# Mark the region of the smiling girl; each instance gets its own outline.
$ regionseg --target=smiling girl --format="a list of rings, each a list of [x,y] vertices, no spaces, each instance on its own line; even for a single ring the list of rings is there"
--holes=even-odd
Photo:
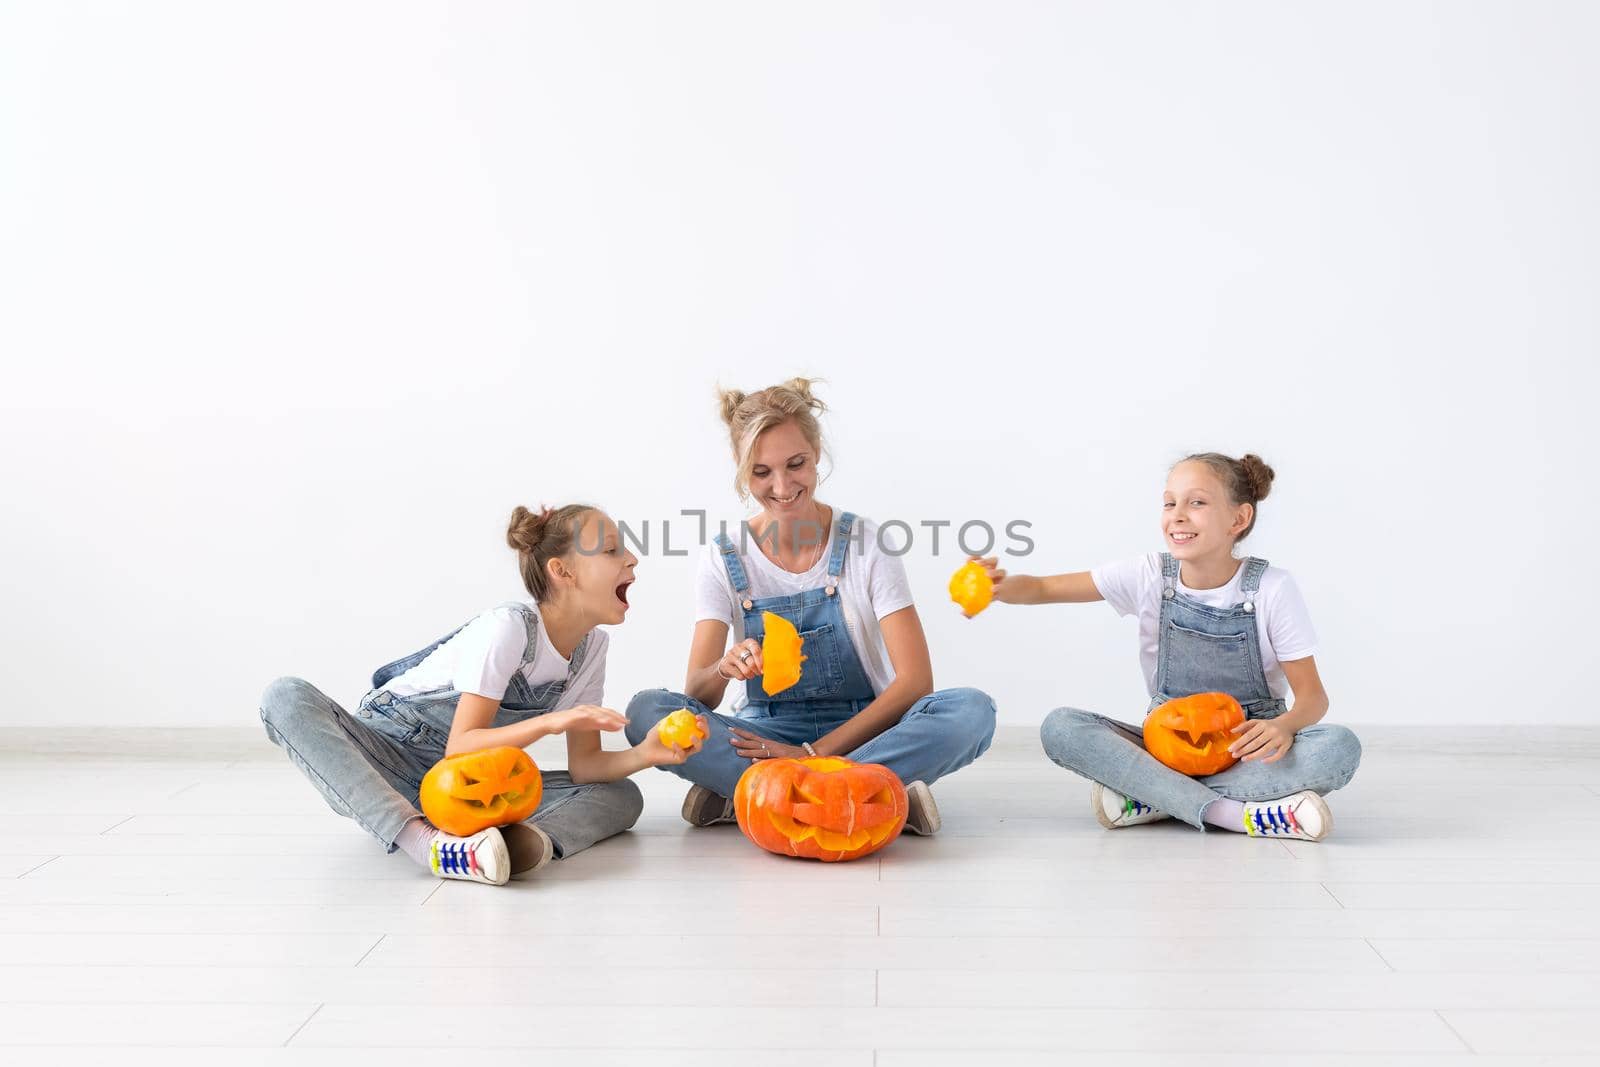
[[[1259,558],[1237,558],[1234,547],[1253,530],[1259,502],[1267,496],[1275,473],[1255,454],[1235,459],[1215,452],[1189,456],[1171,469],[1163,496],[1161,527],[1166,550],[1083,572],[1047,576],[1005,575],[993,557],[982,561],[995,581],[995,601],[1017,604],[1107,602],[1121,615],[1138,615],[1141,663],[1151,701],[1147,712],[1171,699],[1203,692],[1225,691],[1240,702],[1247,716],[1229,750],[1241,760],[1222,773],[1195,779],[1164,766],[1145,750],[1140,727],[1074,708],[1055,708],[1040,727],[1044,749],[1053,761],[1092,780],[1091,806],[1101,824],[1112,829],[1174,817],[1203,829],[1208,825],[1256,836],[1320,840],[1332,829],[1332,816],[1322,795],[1348,784],[1360,761],[1360,743],[1347,727],[1320,724],[1330,705],[1314,660],[1316,638],[1304,601],[1291,575]]]
[[[496,885],[632,827],[642,809],[641,792],[626,776],[646,767],[681,762],[696,750],[663,745],[653,729],[628,751],[603,751],[599,733],[624,728],[625,716],[601,705],[609,635],[597,626],[622,624],[638,558],[621,545],[616,525],[598,508],[575,505],[535,513],[516,507],[506,534],[532,602],[514,601],[482,613],[426,648],[380,668],[353,716],[305,680],[282,677],[267,687],[260,713],[269,738],[282,747],[335,811],[356,821],[390,851],[400,850],[437,876]],[[542,801],[530,819],[460,838],[441,832],[417,808],[422,777],[441,758],[501,746],[526,747],[553,733],[566,735],[568,771],[544,771]]]

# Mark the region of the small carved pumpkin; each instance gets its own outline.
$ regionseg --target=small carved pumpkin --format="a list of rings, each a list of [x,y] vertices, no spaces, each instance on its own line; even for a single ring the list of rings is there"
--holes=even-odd
[[[669,746],[675,745],[684,750],[688,750],[696,739],[705,739],[708,735],[693,712],[687,708],[681,708],[672,712],[661,720],[658,732],[658,737],[662,744]]]
[[[443,758],[429,770],[421,783],[420,801],[424,814],[435,826],[449,834],[466,836],[487,828],[522,821],[534,813],[542,797],[542,780],[539,770],[525,751],[515,747],[504,746]]]
[[[952,600],[961,607],[964,615],[970,618],[984,610],[992,601],[994,585],[985,568],[975,561],[968,561],[954,573],[949,584],[949,592]]]
[[[802,652],[803,641],[794,625],[778,614],[763,611],[764,635],[762,645],[762,687],[769,697],[794,686],[801,679],[801,664],[807,657]]]
[[[908,814],[907,792],[895,774],[882,764],[859,764],[835,756],[794,759],[773,759],[754,762],[741,776],[733,796],[738,825],[753,843],[773,853],[830,862],[853,859],[873,853],[900,835]]]
[[[1238,761],[1227,750],[1235,738],[1232,729],[1245,721],[1244,712],[1237,700],[1225,693],[1211,692],[1170,700],[1154,709],[1146,719],[1143,732],[1146,749],[1166,766],[1190,776],[1204,776],[1219,773]]]

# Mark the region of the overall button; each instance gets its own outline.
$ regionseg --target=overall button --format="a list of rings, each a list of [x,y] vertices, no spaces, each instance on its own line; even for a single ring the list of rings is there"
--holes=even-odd
[[[753,609],[753,602],[749,599],[745,599],[742,603],[743,608],[747,611]]]
[[[1174,590],[1170,588],[1166,588],[1163,592],[1163,598],[1171,600],[1175,594]]]
[[[1248,613],[1253,613],[1254,607],[1253,602],[1246,602],[1243,606],[1243,610]]]

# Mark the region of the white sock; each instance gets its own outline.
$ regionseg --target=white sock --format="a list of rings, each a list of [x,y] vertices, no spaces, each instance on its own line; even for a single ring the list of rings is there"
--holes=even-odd
[[[394,843],[401,850],[422,866],[431,871],[430,858],[431,842],[440,831],[424,817],[419,815],[408,821],[401,830]]]
[[[1245,833],[1244,819],[1245,810],[1243,802],[1223,797],[1219,798],[1207,805],[1202,814],[1203,821],[1207,824],[1231,831]]]

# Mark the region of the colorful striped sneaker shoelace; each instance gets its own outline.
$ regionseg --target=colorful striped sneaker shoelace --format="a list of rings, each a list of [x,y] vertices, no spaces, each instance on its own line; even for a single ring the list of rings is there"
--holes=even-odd
[[[449,874],[470,876],[480,874],[482,870],[476,858],[476,846],[464,843],[446,842],[442,843],[436,838],[431,847],[430,860],[430,867],[434,874],[441,875]]]
[[[1296,819],[1292,807],[1280,804],[1275,806],[1259,805],[1252,811],[1247,806],[1244,817],[1245,829],[1250,836],[1274,835],[1288,833],[1303,833],[1302,828]]]

